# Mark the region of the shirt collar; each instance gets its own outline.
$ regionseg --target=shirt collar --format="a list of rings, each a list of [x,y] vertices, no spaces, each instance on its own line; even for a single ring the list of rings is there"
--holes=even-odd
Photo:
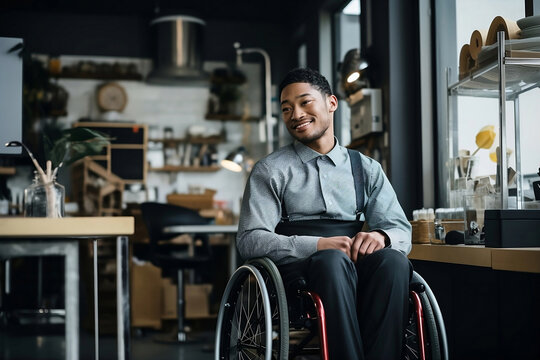
[[[335,145],[331,151],[325,155],[321,154],[307,146],[297,140],[295,140],[293,144],[296,151],[302,162],[306,163],[318,157],[327,156],[333,163],[335,166],[344,160],[342,160],[346,152],[346,149],[339,145],[338,138],[334,137],[335,141]]]

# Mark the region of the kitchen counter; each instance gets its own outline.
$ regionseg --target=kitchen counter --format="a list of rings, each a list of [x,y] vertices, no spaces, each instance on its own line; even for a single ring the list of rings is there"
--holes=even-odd
[[[540,273],[540,248],[487,248],[483,246],[467,245],[443,245],[421,244],[414,244],[408,259],[429,261],[445,263],[477,266],[490,268],[495,270],[516,271],[523,272]]]

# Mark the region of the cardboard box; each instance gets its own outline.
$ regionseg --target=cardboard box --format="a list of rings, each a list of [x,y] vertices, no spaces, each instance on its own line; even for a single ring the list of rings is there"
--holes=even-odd
[[[177,285],[173,284],[171,278],[162,278],[161,281],[161,319],[177,319]]]
[[[185,318],[187,319],[204,318],[209,316],[209,298],[212,288],[212,284],[187,284],[184,286],[185,292]],[[162,280],[162,306],[161,319],[177,319],[177,285],[172,283],[171,279],[167,278]]]
[[[198,318],[207,317],[210,315],[209,310],[210,307],[209,302],[209,296],[212,290],[212,284],[185,284],[186,302],[186,318]]]
[[[132,262],[131,271],[131,325],[134,327],[148,327],[157,329],[161,329],[161,269],[149,263],[137,264]]]
[[[175,193],[167,195],[167,202],[170,204],[181,206],[195,210],[208,209],[213,208],[213,199],[216,191],[211,189],[205,189],[205,192],[202,194],[177,194]]]

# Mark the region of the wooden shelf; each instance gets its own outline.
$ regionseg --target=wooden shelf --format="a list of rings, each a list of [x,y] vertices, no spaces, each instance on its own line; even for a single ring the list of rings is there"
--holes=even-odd
[[[14,167],[1,167],[0,165],[0,175],[14,175],[16,172],[16,168]]]
[[[158,168],[150,168],[149,171],[160,172],[215,172],[221,169],[220,167],[216,165],[208,166],[178,166],[166,165],[166,166]]]
[[[140,81],[143,79],[141,74],[133,73],[135,74],[122,74],[118,73],[98,72],[78,72],[64,71],[57,75],[52,76],[57,78],[72,79],[89,79],[118,81],[123,80]]]
[[[213,136],[211,137],[199,137],[177,138],[160,138],[148,139],[148,143],[149,142],[176,143],[174,144],[180,143],[203,144],[218,144],[224,142],[224,138],[220,136]]]
[[[205,117],[206,120],[211,120],[232,121],[258,121],[262,118],[256,117],[252,117],[254,116],[244,118],[244,117],[239,115],[223,114],[206,114]]]

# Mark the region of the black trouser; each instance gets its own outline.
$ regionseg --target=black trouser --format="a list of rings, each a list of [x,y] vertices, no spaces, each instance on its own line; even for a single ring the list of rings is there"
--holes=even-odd
[[[285,282],[300,273],[305,277],[309,289],[319,294],[322,300],[326,316],[328,339],[330,358],[335,360],[356,359],[382,359],[387,360],[400,359],[403,335],[407,319],[409,282],[412,275],[412,266],[404,254],[396,250],[385,248],[359,259],[355,265],[341,250],[322,250],[305,259],[279,267]]]

